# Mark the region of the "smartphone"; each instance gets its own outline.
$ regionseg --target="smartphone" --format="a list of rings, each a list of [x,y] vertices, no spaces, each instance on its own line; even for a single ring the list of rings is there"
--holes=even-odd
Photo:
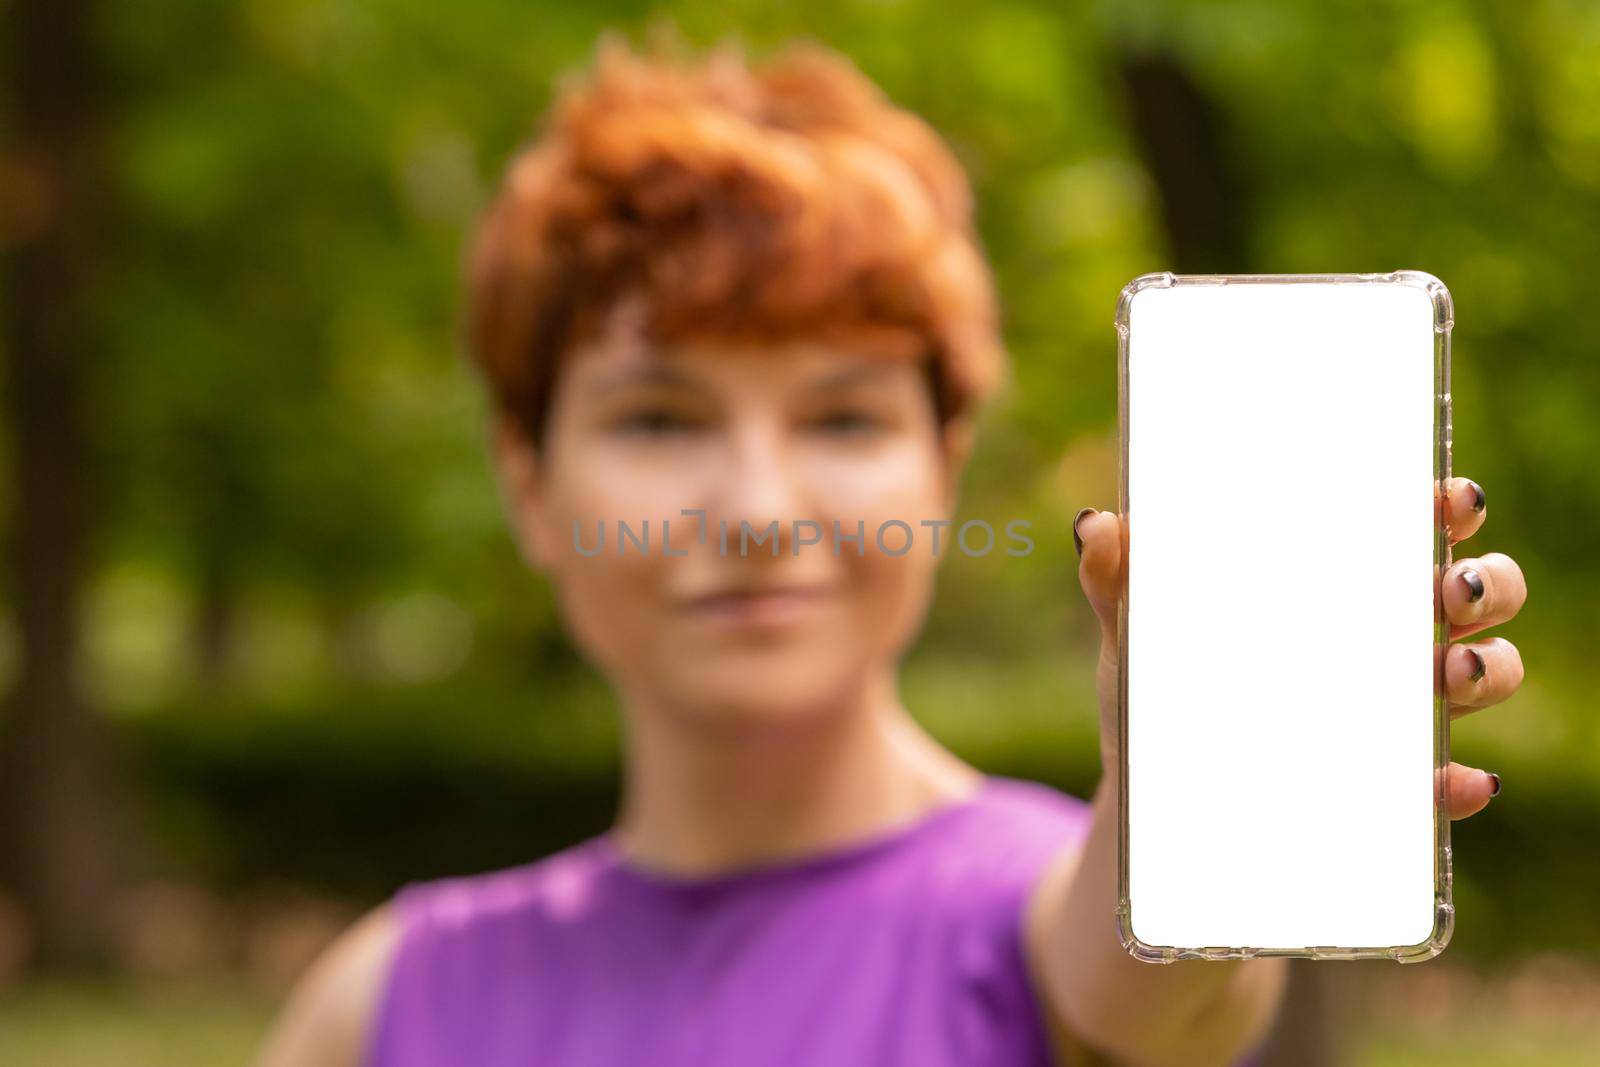
[[[1122,290],[1116,318],[1119,358],[1120,508],[1126,531],[1126,581],[1119,604],[1120,936],[1133,956],[1154,962],[1270,956],[1420,960],[1442,952],[1453,927],[1448,813],[1445,804],[1449,712],[1442,668],[1449,635],[1440,593],[1451,550],[1440,504],[1451,465],[1449,342],[1454,312],[1446,285],[1425,272],[1381,274],[1187,276],[1164,273],[1139,276]]]

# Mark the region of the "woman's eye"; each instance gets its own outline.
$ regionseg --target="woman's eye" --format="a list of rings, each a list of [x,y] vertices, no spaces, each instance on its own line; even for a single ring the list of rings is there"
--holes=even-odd
[[[697,425],[694,420],[679,413],[665,409],[642,409],[625,414],[615,421],[614,427],[622,433],[649,435],[663,435],[687,432]]]
[[[869,413],[860,411],[842,409],[827,413],[811,422],[813,427],[827,434],[850,435],[871,432],[881,428],[882,424],[877,417]]]

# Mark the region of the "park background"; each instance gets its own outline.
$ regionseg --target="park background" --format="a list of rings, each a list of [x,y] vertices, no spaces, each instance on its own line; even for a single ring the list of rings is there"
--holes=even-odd
[[[1600,723],[1589,691],[1600,563],[1589,551],[1600,505],[1600,5],[1564,1],[1327,4],[868,0],[654,5],[456,0],[4,0],[6,60],[0,64],[0,1063],[30,1065],[239,1063],[295,974],[341,925],[406,881],[520,863],[604,828],[615,796],[617,728],[606,691],[557,628],[550,592],[524,571],[504,527],[484,448],[482,400],[458,345],[462,241],[512,149],[533,131],[560,73],[592,57],[597,35],[610,28],[642,40],[665,19],[693,46],[737,33],[755,55],[799,34],[853,57],[897,101],[933,122],[968,166],[1005,313],[1013,383],[990,414],[965,488],[968,515],[1031,516],[1039,548],[1028,559],[950,557],[923,643],[907,665],[907,704],[950,746],[988,771],[1033,777],[1083,795],[1095,778],[1094,625],[1077,585],[1068,522],[1080,505],[1116,506],[1113,318],[1120,287],[1145,272],[1428,271],[1452,287],[1456,470],[1482,482],[1489,520],[1469,552],[1506,552],[1527,574],[1532,596],[1521,617],[1494,631],[1517,642],[1528,680],[1507,706],[1456,723],[1454,753],[1500,773],[1506,790],[1485,812],[1455,827],[1455,940],[1442,958],[1415,968],[1382,963],[1296,965],[1294,996],[1275,1039],[1273,1062],[1484,1065],[1600,1063]],[[1330,502],[1326,528],[1306,531],[1306,639],[1355,646],[1361,635],[1317,630],[1316,595],[1351,595],[1336,575],[1341,542],[1363,535],[1335,471],[1308,471],[1302,486]],[[1217,642],[1221,677],[1248,666],[1249,651]],[[1259,501],[1219,501],[1210,521],[1240,520]]]

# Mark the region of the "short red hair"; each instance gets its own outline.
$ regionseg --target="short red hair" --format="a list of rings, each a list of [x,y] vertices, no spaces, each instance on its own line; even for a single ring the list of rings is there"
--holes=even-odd
[[[517,152],[479,228],[469,261],[468,344],[498,407],[538,441],[561,358],[573,345],[598,335],[623,297],[642,295],[645,336],[661,340],[708,338],[745,341],[815,339],[849,345],[869,355],[928,360],[942,420],[974,410],[1005,373],[995,293],[972,223],[972,196],[965,174],[950,150],[925,121],[894,104],[848,60],[819,45],[800,41],[759,66],[749,65],[737,44],[724,43],[696,62],[635,55],[620,36],[603,36],[591,72],[562,86],[537,138]]]

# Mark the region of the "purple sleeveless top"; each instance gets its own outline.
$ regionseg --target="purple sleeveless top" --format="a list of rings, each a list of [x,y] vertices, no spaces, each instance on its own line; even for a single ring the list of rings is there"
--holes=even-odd
[[[924,816],[910,827],[825,854],[727,875],[686,881],[631,867],[607,833],[528,865],[482,875],[409,885],[394,899],[401,933],[368,1048],[367,1067],[527,1067],[549,1063],[575,1067],[791,1067],[1045,1065],[1052,1063],[1043,1016],[1028,979],[1021,938],[1024,903],[1044,867],[1062,849],[1079,845],[1090,823],[1088,804],[1042,785],[991,775],[973,796]]]

